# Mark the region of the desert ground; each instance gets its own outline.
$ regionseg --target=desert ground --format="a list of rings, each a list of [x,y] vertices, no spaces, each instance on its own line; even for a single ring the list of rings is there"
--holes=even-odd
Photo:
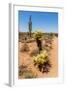
[[[44,77],[42,78],[51,77],[57,77],[58,75],[58,37],[54,37],[52,43],[52,48],[49,52],[49,56],[52,67],[51,67],[49,72],[47,73],[43,73],[38,70],[39,69],[35,67],[33,63],[32,56],[30,55],[32,51],[37,50],[38,49],[36,43],[37,42],[34,42],[28,43],[28,46],[30,50],[28,51],[30,52],[22,52],[21,49],[23,47],[24,43],[19,42],[19,46],[18,59],[18,66],[25,65],[27,65],[29,70],[30,68],[34,74],[37,74],[37,78],[41,78]],[[21,79],[24,77],[18,75],[18,78]]]

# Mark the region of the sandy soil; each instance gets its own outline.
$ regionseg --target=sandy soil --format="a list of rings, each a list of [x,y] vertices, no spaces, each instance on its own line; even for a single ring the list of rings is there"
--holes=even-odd
[[[52,45],[52,49],[50,51],[50,56],[49,56],[52,66],[50,70],[51,71],[47,73],[43,73],[38,70],[33,64],[32,57],[30,57],[30,53],[34,50],[38,48],[37,47],[36,42],[28,43],[28,44],[30,51],[28,52],[20,52],[20,50],[23,45],[22,43],[19,43],[19,59],[18,63],[19,61],[19,66],[23,64],[25,65],[29,65],[27,66],[32,69],[32,71],[38,74],[38,78],[47,77],[57,77],[58,75],[58,39],[56,36],[53,40]]]

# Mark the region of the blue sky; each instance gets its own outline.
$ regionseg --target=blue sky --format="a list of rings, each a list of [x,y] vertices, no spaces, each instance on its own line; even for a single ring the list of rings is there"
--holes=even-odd
[[[28,29],[28,25],[30,14],[32,17],[32,31],[41,30],[44,32],[58,32],[58,13],[54,12],[41,12],[27,11],[18,11],[18,20],[19,28],[19,32],[25,32],[30,31]]]

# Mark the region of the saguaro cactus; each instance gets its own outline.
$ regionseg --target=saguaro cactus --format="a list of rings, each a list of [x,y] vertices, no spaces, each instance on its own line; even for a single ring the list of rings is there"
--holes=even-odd
[[[29,35],[31,38],[32,26],[31,15],[29,18],[29,23],[28,21],[29,27]]]

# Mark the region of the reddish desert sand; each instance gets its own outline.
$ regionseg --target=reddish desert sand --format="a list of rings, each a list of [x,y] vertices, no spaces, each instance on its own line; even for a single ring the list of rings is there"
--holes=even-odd
[[[52,49],[50,51],[50,56],[49,56],[52,66],[49,72],[47,73],[43,73],[38,70],[33,64],[32,57],[30,57],[30,52],[37,48],[36,42],[28,43],[28,45],[30,49],[30,51],[28,52],[20,52],[20,50],[23,45],[23,43],[19,42],[19,54],[18,52],[19,59],[18,64],[19,62],[19,66],[23,64],[25,65],[29,65],[27,66],[32,69],[33,72],[37,73],[38,77],[37,75],[37,78],[41,78],[44,77],[42,78],[47,77],[57,77],[58,75],[58,39],[56,36],[53,40],[52,45]]]

